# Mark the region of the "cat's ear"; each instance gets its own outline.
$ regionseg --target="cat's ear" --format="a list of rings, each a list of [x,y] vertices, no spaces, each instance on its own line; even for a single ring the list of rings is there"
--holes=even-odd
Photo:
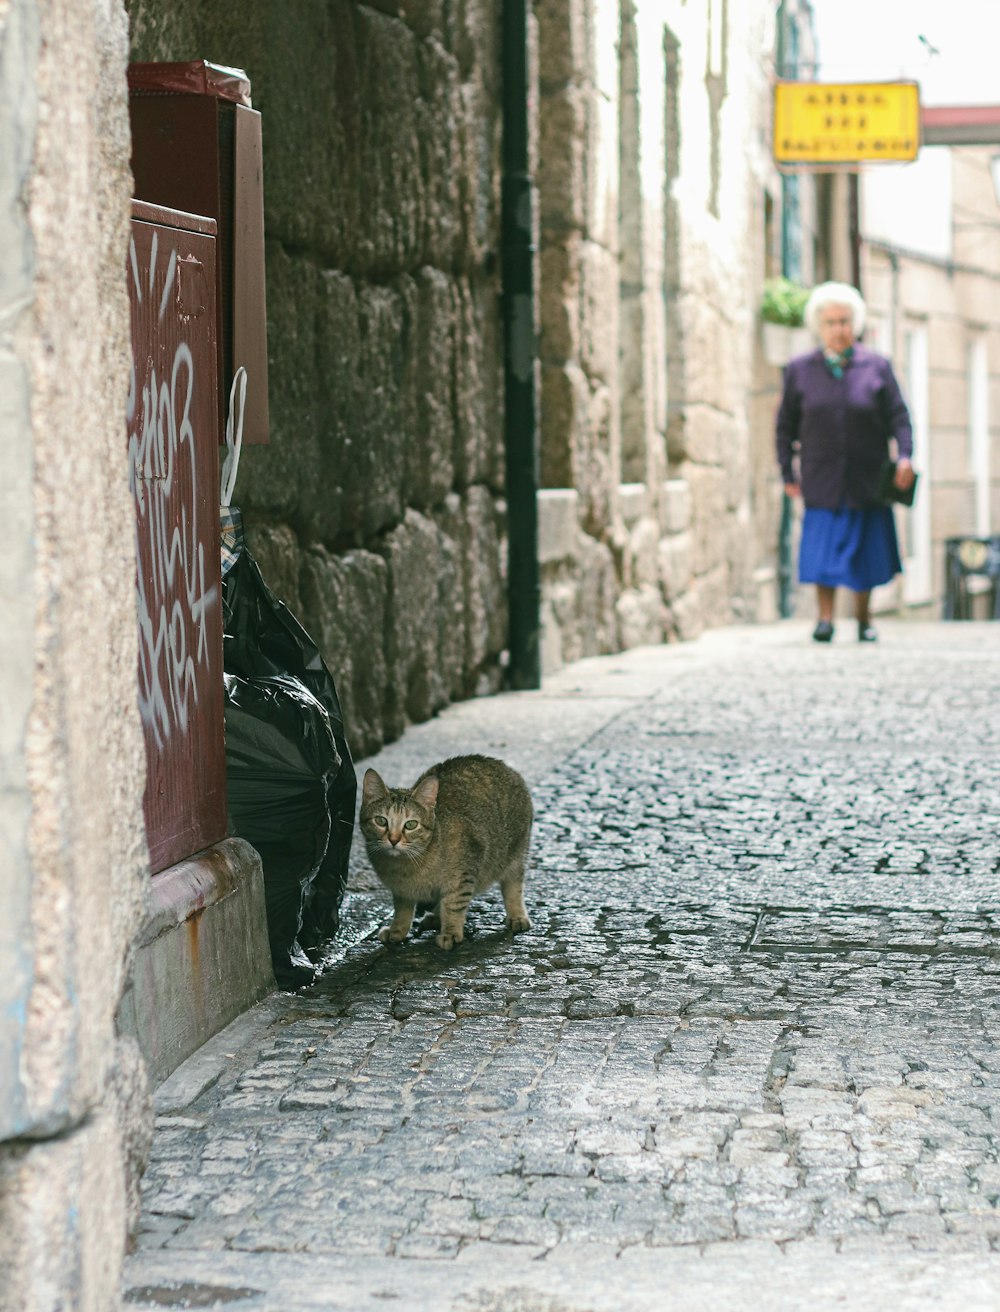
[[[430,810],[434,809],[438,795],[439,781],[436,776],[431,775],[421,780],[412,791],[412,796],[415,801]]]
[[[379,775],[374,769],[368,768],[365,773],[363,782],[362,799],[365,804],[379,800],[388,795],[388,789]]]

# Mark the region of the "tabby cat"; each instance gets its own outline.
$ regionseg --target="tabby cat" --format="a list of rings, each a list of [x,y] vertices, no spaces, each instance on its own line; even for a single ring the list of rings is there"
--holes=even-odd
[[[447,950],[462,941],[467,910],[472,896],[499,881],[505,904],[507,928],[516,934],[532,927],[522,897],[533,810],[530,794],[522,777],[500,760],[476,754],[451,758],[426,770],[411,789],[388,787],[373,768],[365,771],[360,821],[372,867],[393,895],[394,916],[378,935],[384,943],[400,943],[409,932],[417,903],[436,904],[437,946]]]

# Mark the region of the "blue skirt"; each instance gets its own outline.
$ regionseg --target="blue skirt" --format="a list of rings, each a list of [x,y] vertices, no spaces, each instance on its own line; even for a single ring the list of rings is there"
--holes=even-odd
[[[866,509],[841,509],[807,508],[804,515],[799,557],[799,582],[834,587],[844,587],[860,593],[886,583],[902,570],[892,509],[886,506]]]

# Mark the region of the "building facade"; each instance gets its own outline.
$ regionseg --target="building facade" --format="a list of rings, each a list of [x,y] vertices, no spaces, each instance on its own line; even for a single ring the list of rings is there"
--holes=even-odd
[[[936,618],[941,616],[946,590],[946,545],[948,538],[994,536],[1000,529],[1000,203],[990,166],[998,146],[925,146],[918,162],[901,168],[869,169],[862,178],[861,245],[862,288],[869,307],[870,325],[865,339],[892,358],[912,412],[915,432],[915,464],[923,478],[912,510],[897,512],[905,573],[877,599],[886,609],[901,606]],[[986,618],[986,595],[973,608]]]

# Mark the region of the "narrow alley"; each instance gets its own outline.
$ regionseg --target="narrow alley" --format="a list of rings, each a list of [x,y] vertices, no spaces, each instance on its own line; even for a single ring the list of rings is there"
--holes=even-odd
[[[829,649],[809,643],[805,624],[711,632],[696,642],[583,661],[548,679],[544,690],[462,702],[360,764],[408,786],[432,762],[468,750],[500,756],[525,773],[537,808],[526,895],[534,930],[511,941],[503,932],[499,892],[473,904],[470,941],[443,955],[428,934],[389,951],[372,937],[388,906],[356,842],[342,953],[316,986],[298,995],[277,994],[212,1040],[161,1086],[138,1250],[126,1266],[127,1305],[152,1308],[496,1310],[558,1312],[677,1308],[982,1308],[1000,1306],[1000,760],[1000,673],[995,626],[882,623],[879,647],[859,646],[846,623]]]

